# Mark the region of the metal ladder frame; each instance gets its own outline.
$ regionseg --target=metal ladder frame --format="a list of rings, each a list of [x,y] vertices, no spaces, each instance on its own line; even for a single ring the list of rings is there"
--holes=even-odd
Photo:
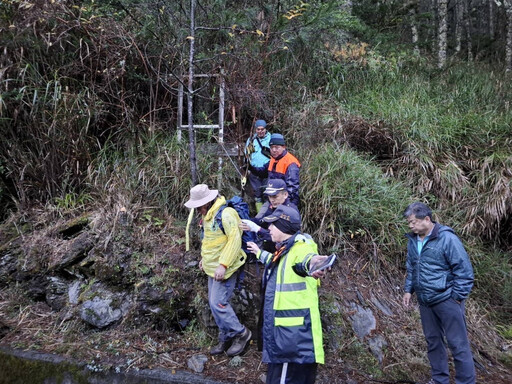
[[[195,135],[195,129],[218,129],[218,143],[223,147],[224,139],[224,117],[225,95],[225,82],[224,77],[220,74],[215,74],[211,75],[205,74],[195,74],[193,78],[215,78],[220,77],[219,92],[219,101],[218,124],[202,125],[196,125],[192,123],[192,127]],[[178,93],[178,104],[177,127],[177,138],[179,143],[181,141],[182,131],[189,128],[189,124],[183,125],[183,105],[184,87],[183,82],[179,82]],[[219,171],[218,182],[218,187],[220,190],[221,180],[221,172],[223,164],[222,156],[219,155],[218,162]]]

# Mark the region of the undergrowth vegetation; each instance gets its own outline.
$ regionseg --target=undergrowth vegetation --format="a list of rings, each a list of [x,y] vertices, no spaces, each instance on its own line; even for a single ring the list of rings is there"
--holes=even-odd
[[[305,229],[310,229],[314,236],[323,244],[331,244],[335,247],[345,240],[349,240],[355,236],[365,236],[388,250],[389,254],[395,255],[405,243],[402,241],[403,227],[400,214],[405,204],[413,199],[411,191],[398,182],[384,175],[379,166],[350,148],[334,143],[322,146],[321,150],[300,152],[303,163],[308,165],[303,170],[301,177],[304,187],[301,194]]]
[[[199,16],[197,72],[223,73],[226,83],[226,117],[225,143],[243,145],[256,117],[269,121],[269,131],[284,133],[290,150],[301,162],[301,207],[305,230],[318,240],[322,251],[346,249],[353,242],[364,243],[371,253],[402,268],[406,228],[400,213],[415,199],[431,204],[438,220],[460,232],[475,265],[475,296],[488,306],[487,310],[503,324],[503,334],[511,333],[506,325],[512,318],[512,152],[511,114],[512,82],[492,64],[453,62],[447,69],[437,70],[426,57],[413,56],[406,48],[387,51],[352,36],[370,30],[368,26],[335,1],[282,2],[205,2]],[[12,208],[22,216],[34,205],[72,215],[96,209],[111,214],[125,208],[146,234],[171,229],[170,221],[184,222],[188,211],[182,204],[187,200],[191,183],[188,138],[177,141],[177,89],[184,76],[188,45],[188,16],[180,1],[158,6],[149,1],[84,2],[32,2],[4,1],[0,6],[2,53],[0,57],[0,203],[14,201]],[[241,157],[221,158],[209,148],[220,140],[216,133],[197,132],[199,181],[220,189],[227,198],[240,193]],[[211,80],[196,93],[196,119],[207,124],[216,122],[218,82]],[[149,265],[143,256],[137,263],[138,273],[144,274]],[[205,343],[202,334],[196,342]]]

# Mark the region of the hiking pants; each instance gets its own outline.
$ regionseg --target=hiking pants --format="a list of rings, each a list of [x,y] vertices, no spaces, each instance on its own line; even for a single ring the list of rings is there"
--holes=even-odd
[[[208,298],[211,311],[215,321],[219,329],[219,341],[228,341],[244,331],[245,327],[241,324],[230,303],[236,283],[237,283],[238,271],[226,280],[222,281],[217,281],[211,277],[208,277]]]
[[[258,176],[252,172],[250,172],[249,175],[249,181],[253,190],[255,202],[264,202],[264,199],[263,192],[266,186],[268,180],[267,177],[262,177]]]
[[[307,364],[287,363],[273,363],[268,365],[266,384],[314,384],[316,379],[317,367],[316,363]]]
[[[465,308],[464,301],[457,303],[454,299],[449,299],[429,307],[420,305],[420,312],[423,330],[428,346],[428,357],[431,365],[432,377],[437,384],[450,384],[449,371],[447,351],[444,342],[444,336],[453,356],[455,367],[455,380],[456,384],[474,384],[476,379],[475,374],[475,369],[471,350],[468,338],[465,317]]]

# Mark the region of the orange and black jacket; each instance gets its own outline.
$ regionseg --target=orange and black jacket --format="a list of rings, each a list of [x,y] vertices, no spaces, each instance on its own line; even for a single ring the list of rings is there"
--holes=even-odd
[[[281,179],[285,181],[289,195],[290,202],[299,207],[299,191],[300,181],[299,172],[301,164],[297,158],[285,150],[281,156],[277,158],[271,158],[268,169],[268,179]]]

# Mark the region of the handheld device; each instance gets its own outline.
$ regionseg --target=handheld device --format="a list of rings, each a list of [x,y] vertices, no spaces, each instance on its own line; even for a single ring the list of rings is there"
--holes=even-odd
[[[336,259],[337,255],[333,253],[334,254],[329,255],[325,260],[320,263],[317,263],[314,267],[310,269],[309,274],[310,275],[317,271],[324,270],[332,266],[334,263]]]

